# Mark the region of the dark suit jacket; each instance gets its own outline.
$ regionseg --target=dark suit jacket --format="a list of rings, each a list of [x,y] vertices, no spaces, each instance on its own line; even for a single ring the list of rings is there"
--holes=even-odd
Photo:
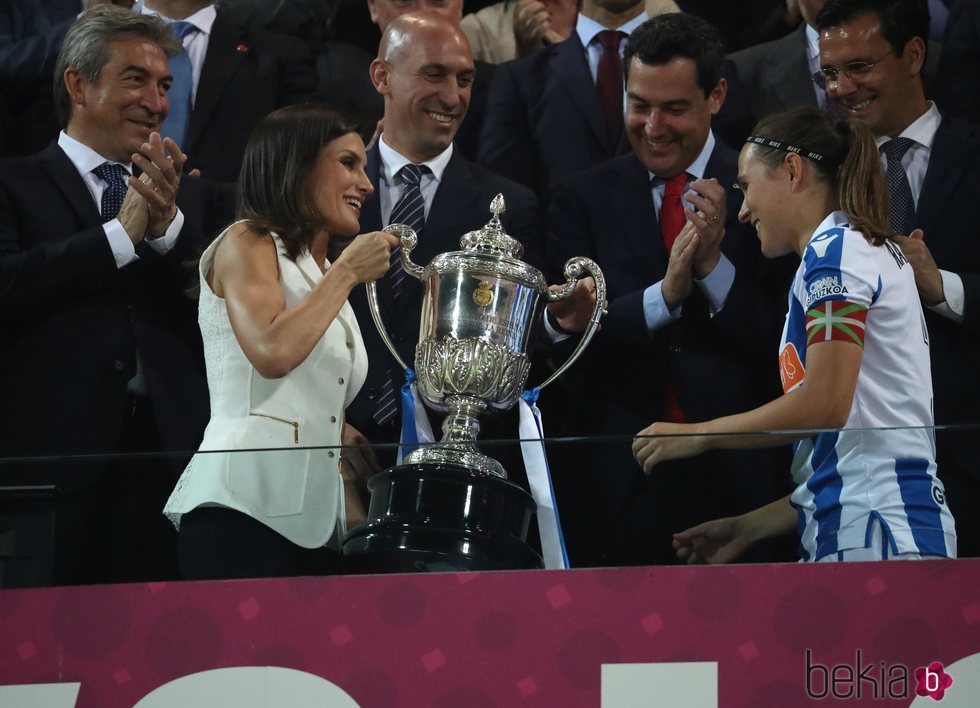
[[[968,2],[961,2],[952,8],[947,24],[936,80],[935,98],[947,115],[956,116],[974,123],[980,123],[980,2],[973,0]]]
[[[668,259],[660,233],[647,169],[634,154],[614,159],[564,181],[549,213],[549,260],[555,269],[570,255],[593,257],[603,271],[608,285],[608,315],[581,363],[582,403],[572,433],[600,436],[631,436],[655,420],[663,420],[668,386],[675,391],[687,421],[695,422],[744,411],[779,395],[776,353],[793,262],[769,262],[761,257],[755,231],[736,220],[741,198],[731,186],[736,174],[736,154],[719,141],[712,154],[705,173],[727,187],[727,213],[722,250],[736,268],[735,280],[723,309],[711,318],[706,299],[696,284],[678,319],[650,335],[644,320],[642,297],[644,289],[664,278]],[[615,563],[668,562],[673,558],[669,535],[699,521],[749,510],[785,491],[788,463],[784,452],[768,450],[729,452],[715,451],[693,459],[667,463],[647,480],[632,458],[629,438],[594,445],[591,462],[580,461],[579,474],[588,474],[590,465],[596,469],[594,504],[599,526],[613,528],[601,560]]]
[[[312,56],[305,44],[294,39],[259,30],[246,29],[229,22],[219,11],[213,25],[191,116],[185,149],[189,157],[185,170],[198,168],[206,179],[216,182],[236,182],[247,142],[253,128],[266,115],[277,108],[311,99],[315,89],[315,75]]]
[[[0,164],[0,438],[3,455],[33,455],[114,452],[126,412],[127,382],[135,373],[138,351],[163,445],[170,450],[195,450],[208,418],[208,404],[195,302],[184,294],[188,285],[197,281],[192,266],[184,263],[199,253],[203,219],[210,211],[207,185],[189,178],[182,184],[179,201],[186,220],[175,248],[164,258],[142,243],[137,249],[138,261],[118,270],[108,246],[99,212],[80,176],[62,150],[55,143],[35,157],[9,159]]]
[[[74,0],[8,0],[0,4],[0,87],[10,111],[9,138],[0,155],[27,155],[39,151],[57,134],[58,126],[52,99],[52,77],[55,60],[68,30],[78,14],[81,5]]]
[[[432,202],[418,246],[412,253],[413,262],[424,266],[441,253],[459,250],[460,239],[465,233],[484,227],[490,219],[489,204],[496,194],[503,193],[508,208],[500,218],[507,233],[525,245],[525,260],[540,265],[540,217],[536,200],[528,190],[471,163],[454,151]],[[351,293],[350,301],[355,311],[368,354],[369,370],[366,383],[347,411],[349,423],[360,429],[368,428],[384,381],[392,369],[395,374],[396,391],[405,381],[400,369],[383,343],[370,315],[365,286],[360,286]],[[408,276],[402,286],[402,292],[396,307],[388,278],[382,278],[377,284],[383,319],[394,343],[405,362],[414,365],[414,352],[418,339],[423,289],[422,283]],[[382,228],[379,197],[376,191],[364,202],[360,223],[362,233]],[[368,154],[367,173],[373,184],[379,184],[380,162],[379,151],[376,145]]]
[[[490,169],[531,188],[544,203],[559,179],[592,166],[628,150],[628,145],[624,139],[613,145],[607,135],[597,93],[580,39],[574,31],[566,41],[542,49],[527,57],[499,65],[489,94],[478,161]]]
[[[980,424],[980,245],[980,228],[970,209],[980,192],[980,128],[944,116],[935,137],[915,219],[915,226],[923,230],[925,241],[939,268],[957,273],[962,278],[965,294],[964,320],[960,325],[929,310],[925,310],[930,340],[936,424]],[[957,521],[961,555],[980,555],[980,524],[976,509],[980,501],[980,481],[974,432],[948,431],[937,434],[938,472],[946,485],[951,508]]]
[[[378,121],[384,115],[384,99],[376,90],[370,78],[370,65],[375,57],[359,47],[340,43],[328,43],[318,55],[316,60],[317,80],[316,100],[348,111],[363,123],[366,143],[374,132]],[[475,80],[472,88],[469,107],[454,140],[454,145],[461,155],[469,160],[476,160],[490,86],[497,67],[493,64],[475,60]]]

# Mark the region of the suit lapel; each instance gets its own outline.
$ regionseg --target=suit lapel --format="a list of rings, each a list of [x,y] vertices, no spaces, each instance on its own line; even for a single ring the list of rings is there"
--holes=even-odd
[[[192,152],[198,137],[209,120],[231,78],[248,55],[248,46],[245,42],[245,30],[228,23],[219,12],[213,24],[188,129],[187,146],[183,146],[187,152]]]
[[[51,180],[58,191],[62,193],[67,203],[83,228],[93,227],[103,223],[100,212],[94,201],[92,196],[77,170],[63,150],[55,143],[51,143],[38,157],[43,170]]]
[[[583,115],[599,142],[607,148],[609,155],[616,146],[608,145],[604,120],[598,98],[585,55],[585,51],[577,34],[573,32],[569,38],[553,47],[550,67],[571,98],[573,103]]]
[[[667,259],[652,196],[649,172],[634,153],[615,162],[614,179],[606,186],[608,197],[618,218],[620,230],[633,251],[642,271],[655,278],[662,277],[666,270]]]
[[[805,29],[805,23],[801,29],[784,38],[769,56],[767,62],[769,68],[767,82],[771,87],[772,92],[785,110],[798,105],[817,105],[817,100],[807,60]],[[799,44],[804,44],[804,52],[799,51]]]

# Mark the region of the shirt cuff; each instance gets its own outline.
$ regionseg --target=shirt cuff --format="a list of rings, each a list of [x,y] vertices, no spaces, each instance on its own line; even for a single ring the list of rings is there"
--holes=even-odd
[[[680,317],[682,310],[682,305],[678,305],[674,310],[670,311],[662,294],[662,280],[644,289],[643,298],[643,308],[645,321],[648,331],[654,332]]]
[[[121,268],[138,259],[133,242],[117,217],[102,225],[115,261],[117,268]]]
[[[965,306],[965,293],[962,280],[958,274],[940,269],[945,298],[944,302],[929,307],[930,310],[959,324],[963,322]]]
[[[712,317],[722,310],[734,281],[735,275],[735,267],[724,254],[720,254],[720,258],[714,269],[703,279],[694,279],[709,302],[709,312]]]
[[[570,338],[570,334],[558,331],[551,322],[552,315],[546,310],[543,319],[543,324],[545,332],[550,342],[557,343],[564,341]]]
[[[170,225],[162,236],[155,238],[146,238],[147,245],[161,255],[165,255],[174,247],[183,225],[184,221],[184,215],[178,207],[175,217]]]

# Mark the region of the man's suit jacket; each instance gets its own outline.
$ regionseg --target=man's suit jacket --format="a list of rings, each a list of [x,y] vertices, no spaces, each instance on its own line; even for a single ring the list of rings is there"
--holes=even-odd
[[[807,57],[806,25],[802,23],[798,29],[781,38],[745,49],[730,55],[726,73],[730,94],[712,125],[724,141],[733,146],[740,146],[749,135],[756,122],[766,116],[800,106],[818,106],[818,100]]]
[[[280,107],[310,99],[315,91],[315,72],[311,53],[304,44],[288,37],[258,30],[245,29],[230,22],[219,10],[212,29],[190,120],[186,145],[181,146],[189,156],[185,170],[200,169],[203,177],[214,182],[236,182],[247,142],[253,128],[267,114]]]
[[[170,450],[195,450],[209,415],[195,302],[184,293],[193,280],[193,268],[185,262],[198,256],[204,228],[200,226],[211,208],[206,183],[186,177],[178,201],[186,218],[177,246],[164,258],[143,243],[137,247],[138,261],[118,270],[104,234],[101,216],[85,184],[62,149],[54,143],[39,155],[0,162],[0,439],[4,455],[34,455],[114,452],[126,413],[127,381],[135,375],[138,353],[163,445]]]
[[[375,130],[377,123],[384,115],[384,99],[375,89],[370,76],[370,66],[375,57],[359,47],[341,43],[328,43],[319,53],[316,60],[317,82],[316,99],[324,103],[340,108],[350,113],[362,122],[365,141],[369,141]],[[472,88],[469,107],[454,140],[455,149],[464,157],[470,160],[476,160],[490,86],[496,70],[496,65],[481,61],[475,61],[475,78]]]
[[[68,30],[76,18],[81,6],[77,0],[8,0],[0,4],[0,86],[12,117],[9,130],[10,136],[0,155],[30,155],[43,148],[58,133],[58,123],[54,109],[52,94],[52,77],[55,60]]]
[[[974,123],[980,123],[980,2],[972,0],[959,3],[952,8],[948,21],[935,85],[935,99],[943,107],[947,115],[956,116]]]
[[[965,298],[964,321],[959,325],[926,308],[932,366],[935,420],[937,424],[980,424],[980,236],[980,228],[971,207],[980,192],[980,128],[944,116],[935,137],[915,216],[915,227],[923,229],[925,241],[938,267],[958,274],[963,282]],[[956,518],[961,555],[980,555],[980,524],[976,509],[980,501],[980,469],[973,437],[969,431],[945,431],[937,434],[938,472],[946,486],[951,508]]]
[[[651,334],[643,318],[643,290],[664,278],[668,261],[652,197],[649,172],[633,153],[601,164],[563,182],[550,211],[549,261],[555,269],[570,255],[593,257],[603,271],[608,287],[608,314],[580,365],[579,377],[587,392],[570,433],[598,436],[631,436],[655,420],[663,420],[669,388],[674,391],[688,423],[748,410],[779,395],[776,351],[794,262],[769,262],[762,259],[754,230],[736,220],[741,198],[731,186],[736,176],[736,154],[718,141],[707,166],[706,177],[716,177],[727,189],[727,213],[722,250],[735,267],[736,278],[722,310],[711,317],[706,299],[696,284],[678,319]],[[592,503],[601,529],[607,524],[614,530],[601,550],[601,563],[671,562],[670,534],[699,521],[749,510],[783,493],[789,462],[780,451],[711,452],[697,458],[666,464],[647,480],[631,456],[629,438],[613,443],[597,443],[592,451],[596,459],[580,466],[579,474],[588,474],[591,464],[597,475]]]
[[[478,161],[487,168],[533,189],[542,202],[546,202],[559,179],[597,164],[627,150],[625,137],[613,145],[607,135],[598,96],[579,36],[575,32],[565,41],[542,49],[523,59],[499,65],[489,94]]]
[[[509,235],[523,243],[526,249],[524,260],[541,265],[540,216],[536,200],[529,190],[469,162],[454,150],[434,197],[417,247],[412,253],[412,261],[424,267],[439,253],[460,250],[460,238],[467,232],[482,228],[490,221],[489,203],[498,192],[504,195],[507,209],[500,219]],[[366,287],[360,286],[351,293],[350,300],[361,328],[369,363],[368,377],[358,396],[347,409],[348,421],[360,430],[368,427],[385,380],[392,371],[397,390],[405,381],[402,372],[382,341],[373,323],[367,304]],[[418,339],[424,285],[408,275],[402,285],[397,305],[387,276],[376,282],[383,319],[393,342],[405,362],[414,365],[414,352]],[[376,191],[364,202],[360,223],[362,233],[382,229],[379,197]],[[380,160],[378,146],[368,152],[367,174],[373,184],[380,185]]]

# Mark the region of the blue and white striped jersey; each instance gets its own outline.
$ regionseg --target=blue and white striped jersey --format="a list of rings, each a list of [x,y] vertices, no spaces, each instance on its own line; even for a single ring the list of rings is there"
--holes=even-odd
[[[869,546],[874,521],[880,521],[888,538],[891,554],[910,553],[955,557],[955,531],[942,484],[936,476],[928,335],[911,267],[893,242],[875,247],[858,231],[851,230],[843,213],[835,211],[820,224],[805,251],[789,295],[789,307],[780,348],[780,371],[785,393],[805,383],[807,347],[830,339],[863,343],[863,356],[850,413],[843,429],[806,438],[797,443],[791,472],[797,487],[791,499],[800,516],[801,558],[813,561],[838,551]]]

